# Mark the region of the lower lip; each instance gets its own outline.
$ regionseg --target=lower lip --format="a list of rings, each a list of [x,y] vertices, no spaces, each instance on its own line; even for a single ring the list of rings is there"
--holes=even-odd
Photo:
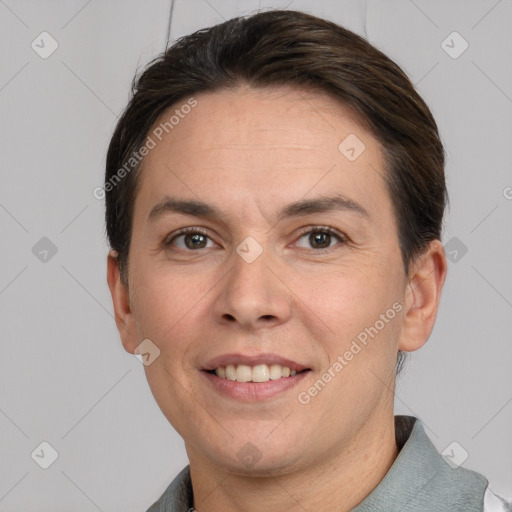
[[[305,378],[311,371],[304,371],[293,376],[278,379],[260,383],[250,382],[239,382],[217,377],[217,375],[203,371],[201,373],[207,378],[214,388],[222,394],[239,400],[248,401],[254,401],[261,400],[273,397],[295,386]]]

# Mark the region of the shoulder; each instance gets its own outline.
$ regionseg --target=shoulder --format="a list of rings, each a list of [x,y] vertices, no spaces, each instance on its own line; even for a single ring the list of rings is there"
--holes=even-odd
[[[483,512],[508,512],[512,511],[512,502],[507,503],[506,501],[496,495],[488,488],[487,488],[484,495],[484,505]]]
[[[188,512],[193,510],[193,494],[190,475],[190,466],[188,465],[180,472],[170,484],[159,499],[146,511],[148,512]]]

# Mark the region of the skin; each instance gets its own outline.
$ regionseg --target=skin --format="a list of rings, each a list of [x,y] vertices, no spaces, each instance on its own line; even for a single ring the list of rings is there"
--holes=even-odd
[[[381,147],[350,110],[324,94],[281,87],[262,89],[242,88],[194,96],[199,104],[145,157],[140,191],[136,197],[127,288],[121,281],[114,251],[108,256],[108,282],[113,299],[116,321],[124,347],[130,354],[147,337],[160,349],[160,356],[144,369],[150,386],[161,411],[184,439],[190,462],[196,509],[200,512],[284,510],[349,511],[359,503],[379,484],[397,456],[392,412],[397,350],[414,351],[424,344],[432,331],[446,273],[446,259],[441,241],[433,241],[405,275],[391,199],[385,186]],[[311,370],[297,386],[270,399],[249,403],[220,395],[201,374],[202,365],[215,356],[234,352],[246,354],[272,352],[307,365]],[[308,404],[301,404],[296,395],[313,385],[351,345],[361,331],[372,325],[397,301],[403,308]],[[362,205],[369,217],[348,210],[311,213],[278,221],[276,212],[291,202],[339,193]],[[151,223],[149,213],[166,195],[174,198],[200,200],[218,207],[225,214],[222,220],[168,212]],[[163,242],[184,227],[199,227],[208,235],[200,249],[187,249],[183,235],[165,248]],[[355,161],[349,161],[337,148],[349,134],[355,134],[367,147]],[[256,239],[263,251],[256,260],[248,264],[235,250],[248,235]],[[260,459],[250,467],[238,454],[247,442],[255,446]],[[341,232],[317,244],[309,237],[321,225]]]

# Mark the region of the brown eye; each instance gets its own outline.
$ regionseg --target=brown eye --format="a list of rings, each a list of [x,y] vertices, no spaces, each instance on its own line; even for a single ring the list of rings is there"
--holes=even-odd
[[[188,230],[185,230],[179,233],[174,236],[168,241],[164,244],[168,247],[173,246],[183,250],[194,250],[203,249],[208,247],[212,247],[212,245],[207,246],[209,241],[213,243],[206,234],[201,232],[196,229],[192,229]]]
[[[328,249],[334,246],[337,241],[343,244],[347,240],[340,234],[339,234],[331,228],[322,228],[318,227],[304,232],[297,243],[300,247],[304,247],[310,249]],[[305,244],[301,245],[300,240],[305,240]]]
[[[201,248],[205,247],[207,237],[205,235],[198,233],[192,234],[188,233],[184,235],[184,241],[186,246],[190,249],[194,249]]]
[[[312,247],[317,248],[325,248],[330,246],[331,238],[331,234],[323,232],[317,232],[309,234],[309,241]]]

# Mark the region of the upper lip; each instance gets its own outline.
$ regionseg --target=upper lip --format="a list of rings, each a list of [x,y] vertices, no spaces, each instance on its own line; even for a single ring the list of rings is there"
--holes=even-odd
[[[263,364],[278,364],[282,366],[287,367],[298,372],[309,368],[309,367],[300,363],[273,353],[265,353],[254,355],[245,355],[237,353],[231,353],[218,356],[208,361],[202,370],[210,371],[222,366],[245,364],[243,365],[253,366]]]

